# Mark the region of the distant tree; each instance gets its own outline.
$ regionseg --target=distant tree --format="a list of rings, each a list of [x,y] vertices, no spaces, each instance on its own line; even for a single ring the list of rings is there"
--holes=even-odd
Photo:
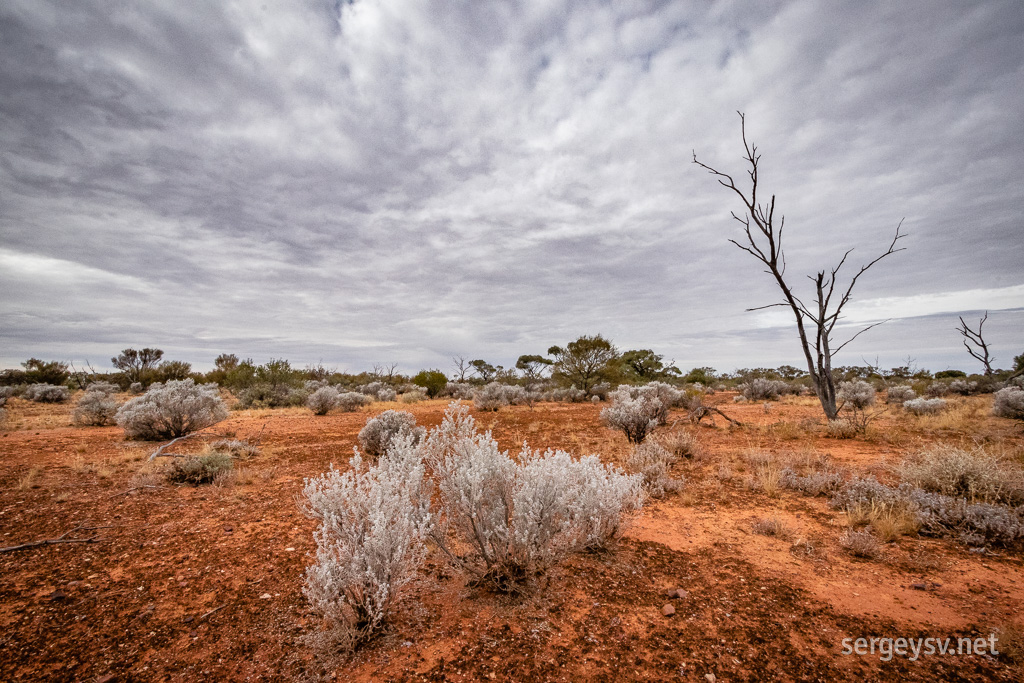
[[[776,371],[781,378],[788,381],[794,380],[806,374],[805,372],[791,365],[782,365],[777,368]]]
[[[1024,354],[1014,357],[1013,361],[1014,365],[1013,364],[1014,375],[1012,376],[1017,376],[1024,373]]]
[[[52,361],[46,362],[33,357],[21,364],[25,369],[25,380],[30,383],[37,384],[43,384],[62,385],[69,377],[68,364],[60,361]]]
[[[963,344],[971,356],[980,361],[984,367],[984,374],[989,377],[994,373],[991,364],[995,359],[990,356],[988,346],[983,337],[983,324],[987,320],[988,312],[987,310],[984,315],[980,320],[976,331],[969,327],[961,315],[959,318],[961,327],[956,328],[963,338]]]
[[[693,162],[716,177],[719,183],[740,197],[743,207],[741,214],[732,213],[733,218],[744,226],[745,239],[741,242],[730,239],[732,243],[762,263],[779,288],[783,301],[749,310],[757,310],[774,306],[788,307],[794,315],[801,347],[813,385],[827,419],[837,419],[839,410],[836,398],[836,385],[832,372],[832,357],[859,335],[880,323],[867,326],[839,345],[834,347],[833,334],[844,307],[850,300],[853,289],[861,276],[882,259],[901,250],[896,248],[899,239],[905,236],[901,231],[902,220],[887,250],[860,268],[845,287],[836,288],[838,275],[852,250],[848,250],[833,269],[820,271],[810,278],[814,284],[814,299],[810,307],[804,303],[785,278],[786,263],[782,243],[784,217],[775,223],[775,195],[766,203],[759,203],[759,155],[755,145],[748,144],[745,132],[745,116],[739,112],[750,190],[746,192],[737,186],[733,177],[699,161],[694,151]]]
[[[304,371],[306,378],[310,380],[321,381],[326,381],[330,378],[334,371],[324,366],[322,360],[314,365],[307,365]]]
[[[191,367],[190,363],[182,361],[164,361],[156,368],[156,373],[160,381],[164,382],[174,380],[183,380],[188,378],[191,372]]]
[[[233,354],[220,354],[214,361],[216,369],[228,373],[238,367],[239,363],[239,359],[237,355]]]
[[[298,381],[297,372],[291,368],[289,360],[284,359],[270,359],[266,364],[256,367],[255,378],[257,382],[266,384],[276,388],[292,385]]]
[[[708,385],[714,382],[717,374],[715,369],[710,367],[699,367],[693,369],[684,376],[683,380],[688,383],[699,383]]]
[[[394,379],[397,371],[398,363],[390,363],[386,364],[374,364],[372,374],[376,378],[390,382]]]
[[[494,377],[498,370],[492,365],[481,359],[476,359],[469,362],[469,364],[475,374],[485,383],[490,382]]]
[[[443,372],[436,370],[424,370],[418,373],[413,379],[413,383],[425,389],[429,398],[434,398],[444,389],[447,384],[447,378]]]
[[[628,350],[621,354],[619,361],[625,376],[629,379],[641,382],[647,382],[664,379],[673,376],[680,376],[682,372],[672,364],[666,366],[663,361],[663,355],[655,354],[651,349]]]
[[[571,384],[588,393],[592,386],[609,374],[610,366],[618,357],[616,348],[599,334],[594,336],[581,336],[576,340],[567,344],[565,348],[553,346],[548,349],[548,355],[554,357],[553,377],[567,384]]]
[[[549,369],[553,365],[553,361],[540,355],[521,355],[518,359],[515,367],[524,373],[525,378],[533,380],[540,379],[545,371]]]
[[[453,380],[460,382],[465,382],[468,374],[472,372],[472,368],[470,365],[469,361],[462,356],[452,356],[452,361],[455,372],[453,375]]]
[[[144,381],[144,375],[156,367],[164,354],[163,350],[148,347],[141,350],[130,348],[124,350],[117,356],[111,359],[112,365],[123,372],[130,383]]]
[[[957,370],[944,370],[935,373],[934,378],[939,379],[967,378],[967,374],[963,371]]]

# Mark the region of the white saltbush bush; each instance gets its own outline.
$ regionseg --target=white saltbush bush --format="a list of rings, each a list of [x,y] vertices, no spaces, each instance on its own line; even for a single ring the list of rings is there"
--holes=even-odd
[[[66,386],[58,385],[54,385],[42,383],[29,385],[24,391],[23,398],[30,401],[45,403],[62,403],[68,401],[70,397],[70,393]]]
[[[993,405],[993,415],[1013,419],[1024,420],[1024,389],[1016,387],[1006,387],[996,392],[994,396]]]
[[[938,398],[918,398],[906,401],[903,404],[904,409],[913,414],[920,415],[936,414],[945,409],[947,403],[944,399]]]
[[[357,392],[341,392],[338,397],[338,407],[344,412],[353,412],[357,411],[363,406],[370,404],[374,400],[370,396]]]
[[[97,385],[93,383],[79,400],[72,414],[73,420],[76,424],[99,426],[113,423],[118,407],[117,401],[113,398],[113,392],[104,391],[106,387],[93,388]]]
[[[836,396],[839,401],[856,410],[862,410],[874,404],[875,402],[875,388],[869,383],[862,380],[857,380],[850,382],[841,382],[838,388]]]
[[[326,619],[343,644],[354,645],[370,637],[380,629],[406,584],[412,579],[427,553],[426,541],[435,520],[430,511],[430,490],[420,450],[411,434],[404,433],[391,442],[391,446],[375,466],[366,467],[358,451],[350,461],[351,469],[343,473],[333,468],[322,476],[305,481],[303,509],[305,513],[320,522],[315,537],[317,544],[316,561],[307,569],[304,592],[312,607]]]
[[[153,384],[142,396],[131,399],[118,409],[115,418],[118,425],[124,429],[127,437],[150,440],[158,440],[178,437],[193,431],[207,427],[227,418],[228,411],[220,397],[216,384],[196,384],[192,378]]]
[[[600,414],[602,422],[609,428],[620,430],[624,433],[630,443],[639,444],[661,423],[667,413],[667,408],[658,396],[656,390],[645,390],[622,385],[607,395],[612,404],[603,409]]]
[[[912,400],[917,397],[916,393],[911,386],[902,385],[887,388],[887,394],[886,401],[890,404],[902,404],[906,401]]]
[[[670,467],[680,458],[660,444],[650,440],[636,446],[626,459],[627,468],[631,471],[642,475],[645,490],[651,498],[661,498],[668,492],[679,490],[683,483],[669,476]]]
[[[386,410],[376,417],[370,418],[358,435],[358,440],[364,451],[371,456],[379,456],[384,454],[393,440],[402,434],[411,434],[416,442],[423,438],[425,431],[423,427],[417,427],[415,418],[411,413],[404,411]]]
[[[754,378],[748,382],[740,384],[738,388],[745,399],[749,401],[755,401],[776,400],[780,395],[792,392],[790,385],[783,381],[763,378]]]
[[[328,386],[320,386],[312,391],[306,401],[306,405],[312,410],[315,415],[325,415],[333,409],[338,406],[340,399],[339,393],[336,388]]]

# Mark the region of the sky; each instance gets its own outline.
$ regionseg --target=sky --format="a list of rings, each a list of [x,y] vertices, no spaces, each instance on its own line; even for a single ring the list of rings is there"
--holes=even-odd
[[[408,372],[435,367],[451,373],[451,357],[481,358],[502,366],[585,334],[603,334],[621,349],[650,348],[684,369],[803,365],[792,315],[783,309],[747,310],[779,301],[778,287],[760,264],[728,241],[744,237],[729,212],[743,210],[739,200],[691,161],[698,159],[744,180],[739,111],[760,154],[759,195],[776,195],[776,216],[785,215],[786,276],[803,299],[812,300],[810,274],[833,267],[853,247],[839,283],[886,249],[902,219],[905,249],[879,262],[858,281],[836,341],[882,319],[834,358],[836,364],[979,370],[956,330],[960,314],[972,325],[988,310],[984,331],[999,368],[1024,350],[1024,8],[1020,0],[951,1],[637,2],[354,0],[119,1],[6,0],[0,4],[0,366],[15,367],[29,357],[85,362],[103,370],[122,348],[153,346],[205,370],[220,352],[359,372],[380,363]]]

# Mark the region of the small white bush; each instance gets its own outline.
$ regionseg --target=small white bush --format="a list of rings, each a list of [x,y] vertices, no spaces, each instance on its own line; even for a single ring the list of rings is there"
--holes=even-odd
[[[428,394],[424,391],[419,389],[403,392],[398,399],[403,403],[415,403],[428,399]]]
[[[925,394],[930,397],[939,397],[947,395],[949,392],[949,385],[940,381],[935,381],[928,385],[925,390]]]
[[[191,379],[170,381],[165,384],[154,383],[146,393],[125,403],[116,413],[116,421],[125,431],[127,437],[150,440],[175,438],[219,422],[228,416],[228,412],[219,396],[216,383],[198,385]]]
[[[487,411],[496,411],[503,407],[510,405],[514,399],[519,398],[519,393],[524,391],[522,387],[505,385],[496,382],[492,382],[479,389],[473,396],[474,407],[478,410]]]
[[[862,410],[874,404],[875,402],[875,391],[873,386],[868,382],[860,380],[849,382],[841,382],[837,391],[837,399],[852,408],[858,410]]]
[[[621,430],[630,442],[636,444],[642,443],[649,433],[655,429],[665,411],[665,406],[654,391],[639,391],[623,385],[608,394],[612,404],[601,411],[601,420],[609,428]]]
[[[139,394],[143,393],[145,386],[140,382],[132,382],[129,387],[129,392],[133,394]]]
[[[996,392],[994,396],[993,405],[993,415],[1013,419],[1024,420],[1024,389],[1016,387],[1006,387]]]
[[[344,412],[354,412],[363,406],[371,403],[373,399],[369,396],[358,392],[344,392],[339,394],[338,399],[338,407]]]
[[[96,392],[113,395],[120,391],[120,387],[113,383],[105,381],[96,381],[87,385],[84,389],[88,392]]]
[[[981,448],[969,450],[949,445],[939,444],[927,448],[902,462],[898,470],[902,480],[925,490],[959,498],[966,498],[970,503],[980,502],[1018,506],[1024,504],[1024,471],[992,453]]]
[[[332,467],[325,475],[305,481],[303,511],[320,522],[315,537],[317,544],[316,562],[307,569],[304,593],[314,609],[324,617],[346,645],[353,646],[371,637],[383,626],[388,614],[426,556],[426,541],[434,522],[430,509],[430,492],[421,455],[411,434],[405,433],[393,441],[376,466],[365,468],[357,450],[350,462],[351,470],[342,473]]]
[[[401,434],[411,434],[416,442],[422,439],[425,432],[424,428],[416,426],[416,419],[411,413],[404,411],[386,410],[376,417],[370,418],[358,435],[359,442],[366,453],[372,456],[379,456],[384,454],[393,440]]]
[[[390,385],[379,381],[377,381],[357,387],[357,391],[369,396],[374,400],[382,402],[386,402],[395,401],[397,396],[396,390]]]
[[[89,389],[79,400],[73,412],[73,420],[76,424],[100,426],[112,424],[118,409],[118,405],[112,394],[101,390],[93,390],[91,384]]]
[[[773,400],[778,399],[780,395],[791,392],[791,388],[786,382],[779,380],[774,380],[763,378],[754,378],[748,382],[740,384],[738,388],[745,399],[749,401],[758,401]]]
[[[923,398],[917,398],[903,402],[903,406],[908,412],[917,415],[937,414],[946,408],[946,400],[939,398],[933,398],[929,399]]]
[[[307,407],[311,409],[315,415],[325,415],[338,405],[340,397],[338,391],[334,387],[326,386],[321,386],[313,391],[309,396],[306,402]]]
[[[475,389],[473,385],[463,382],[449,382],[442,391],[443,394],[458,400],[473,400]]]
[[[887,388],[887,396],[886,401],[890,404],[902,404],[917,397],[915,391],[909,386],[901,385],[903,386],[895,386]]]
[[[48,403],[62,403],[68,401],[70,397],[70,393],[66,386],[40,383],[29,385],[25,390],[23,394],[24,399],[35,402]]]
[[[441,426],[429,434],[423,446],[437,478],[444,521],[434,538],[455,562],[500,591],[518,591],[532,574],[541,571],[568,553],[606,543],[619,531],[627,515],[642,505],[641,476],[627,476],[618,469],[602,465],[595,456],[575,460],[563,451],[534,452],[524,445],[517,462],[499,449],[490,432],[478,434],[466,407],[451,405]],[[446,547],[448,529],[471,551],[460,560]]]

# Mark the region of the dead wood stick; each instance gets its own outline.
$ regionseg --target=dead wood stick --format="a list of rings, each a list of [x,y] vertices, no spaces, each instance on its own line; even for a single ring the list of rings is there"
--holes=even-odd
[[[80,525],[66,532],[57,538],[47,539],[42,539],[8,547],[0,548],[0,553],[9,552],[41,546],[68,543],[89,543],[100,542],[104,540],[98,537],[82,538],[67,538],[68,535],[79,530],[94,530],[98,529],[113,528],[109,526],[85,527]]]
[[[130,488],[122,492],[116,493],[107,498],[112,498],[127,494],[137,490],[146,488],[159,489],[164,487],[157,485],[142,485]]]
[[[202,620],[223,609],[229,605],[225,604],[215,608],[211,610],[200,616],[198,620]]]

